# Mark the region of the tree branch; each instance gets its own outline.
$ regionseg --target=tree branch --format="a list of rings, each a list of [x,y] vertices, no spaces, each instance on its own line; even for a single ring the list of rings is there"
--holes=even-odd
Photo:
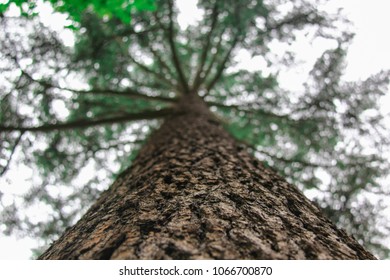
[[[73,89],[59,86],[49,83],[45,81],[35,79],[25,71],[21,69],[23,75],[32,81],[37,83],[47,88],[54,88],[58,89],[72,92],[78,94],[96,94],[116,96],[121,96],[129,98],[137,98],[146,100],[159,101],[168,102],[172,103],[178,101],[174,99],[166,97],[158,96],[150,96],[130,88],[120,91],[109,89],[101,89],[81,90]]]
[[[207,101],[206,104],[210,106],[214,106],[222,108],[235,110],[237,111],[244,112],[249,114],[253,114],[257,113],[271,117],[281,119],[291,119],[289,115],[286,115],[276,114],[272,112],[261,110],[263,109],[257,109],[251,110],[242,108],[242,106],[240,105],[227,105],[216,102],[211,101]]]
[[[233,42],[231,46],[225,56],[221,64],[219,64],[219,66],[217,70],[217,72],[214,77],[211,81],[207,86],[206,89],[206,94],[203,96],[206,97],[209,93],[210,91],[218,81],[222,75],[226,67],[226,63],[227,63],[229,59],[231,54],[235,47],[238,42],[239,38],[239,34],[236,34],[233,40]]]
[[[92,147],[88,145],[82,145],[83,149],[80,151],[69,154],[69,156],[76,157],[80,155],[87,155],[87,157],[90,153],[91,155],[95,156],[97,152],[102,151],[107,151],[111,149],[118,149],[119,146],[124,146],[128,144],[138,145],[143,143],[147,140],[145,139],[136,139],[138,140],[130,141],[131,140],[115,142],[117,143],[113,144],[111,144],[104,146],[99,146],[93,145],[93,147]]]
[[[159,118],[163,118],[171,115],[176,112],[170,108],[168,109],[164,109],[157,111],[146,111],[137,113],[120,115],[111,117],[94,119],[83,119],[75,120],[67,122],[59,122],[52,124],[45,124],[40,126],[30,127],[24,127],[12,126],[0,125],[0,132],[9,132],[14,131],[27,132],[25,131],[34,132],[48,132],[60,130],[77,129],[81,128],[85,128],[107,124],[111,124],[118,123],[141,120],[149,120]]]
[[[193,88],[196,92],[199,89],[201,80],[201,76],[203,72],[208,52],[209,52],[211,42],[212,34],[215,28],[218,17],[218,1],[216,1],[213,8],[211,18],[212,16],[212,20],[211,25],[209,31],[206,37],[205,43],[202,48],[203,49],[201,54],[200,61],[198,68],[196,72],[195,77],[193,84]]]
[[[0,173],[0,177],[4,175],[7,171],[12,160],[12,159],[17,147],[19,144],[24,133],[25,132],[21,132],[17,139],[16,140],[13,146],[9,157],[6,164],[3,168],[1,172]]]
[[[140,36],[145,36],[150,32],[156,30],[156,28],[154,27],[138,32],[137,32],[131,27],[132,28],[122,30],[118,33],[110,35],[102,34],[102,36],[100,39],[100,43],[95,45],[94,46],[94,53],[98,53],[112,41],[116,41],[121,38],[126,37],[133,35]]]
[[[326,168],[330,168],[334,167],[333,165],[316,163],[311,162],[297,159],[295,158],[287,158],[279,156],[276,155],[266,151],[258,149],[247,143],[250,147],[252,149],[255,151],[263,154],[274,159],[275,160],[284,162],[288,164],[296,163],[302,165],[306,167],[310,167],[319,168],[319,167]]]
[[[150,45],[149,44],[149,49],[160,65],[162,69],[165,69],[166,71],[170,76],[170,77],[174,78],[175,76],[171,69],[165,62],[155,49]]]
[[[125,37],[133,35],[140,36],[144,36],[153,31],[156,31],[157,29],[156,27],[152,27],[148,29],[141,31],[137,32],[131,27],[132,28],[120,30],[119,33],[111,35],[112,36],[106,36],[107,39],[115,39],[119,37]]]
[[[138,98],[146,100],[155,101],[160,101],[172,103],[178,101],[173,98],[166,97],[160,96],[150,96],[133,90],[129,88],[125,90],[121,91],[117,91],[110,89],[103,89],[81,90],[74,90],[66,88],[62,88],[60,89],[71,91],[75,93],[86,94],[104,94],[108,95],[117,96],[131,97]]]
[[[246,146],[250,149],[256,152],[258,152],[278,161],[281,161],[288,164],[297,163],[304,166],[318,168],[316,167],[329,168],[335,167],[333,165],[327,164],[314,163],[306,161],[296,159],[292,158],[287,158],[279,156],[278,156],[267,151],[258,149],[258,148],[244,140],[240,139],[235,139],[239,142]]]
[[[139,62],[132,56],[129,54],[128,54],[131,61],[139,67],[144,71],[153,75],[158,79],[165,83],[169,86],[173,88],[175,88],[176,87],[174,83],[171,81],[167,79],[162,75],[161,74],[150,69],[146,66]]]
[[[189,93],[189,86],[181,65],[177,52],[177,51],[174,40],[173,11],[173,5],[172,0],[168,0],[169,12],[169,22],[168,35],[168,39],[171,51],[174,64],[179,76],[180,82],[183,89],[185,93]]]
[[[266,31],[262,32],[261,31],[262,35],[266,35],[275,30],[277,31],[281,30],[284,26],[289,25],[295,26],[301,24],[321,24],[322,21],[324,21],[324,18],[319,15],[315,15],[315,17],[311,18],[310,16],[314,14],[313,10],[308,12],[304,13],[296,13],[289,16],[278,22],[271,23],[266,23]]]
[[[172,78],[176,77],[172,70],[162,58],[158,52],[153,47],[148,41],[147,43],[146,43],[149,50],[153,55],[156,59],[159,64],[160,64],[161,68],[165,70],[170,76]],[[138,40],[142,43],[145,43],[145,36],[137,36]],[[152,40],[156,41],[155,42],[159,40],[152,33]]]
[[[216,46],[216,52],[213,56],[210,63],[204,73],[202,77],[202,75],[200,76],[198,84],[199,84],[198,89],[199,89],[202,84],[208,77],[218,57],[222,51],[221,45],[222,45],[223,38],[223,34],[224,34],[226,29],[222,30],[222,31]]]

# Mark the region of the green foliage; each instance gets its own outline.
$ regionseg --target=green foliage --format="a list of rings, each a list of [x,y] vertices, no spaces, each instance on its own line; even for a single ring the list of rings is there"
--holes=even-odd
[[[53,6],[54,10],[68,15],[70,19],[78,23],[82,20],[82,16],[85,12],[89,11],[93,12],[100,17],[117,18],[127,25],[131,20],[131,15],[133,8],[137,9],[139,11],[152,11],[156,9],[154,0],[136,0],[132,1],[128,0],[93,0],[89,1],[69,0],[44,0],[44,2],[48,2]],[[9,8],[11,4],[15,4],[20,10],[22,15],[26,16],[37,15],[37,9],[36,1],[26,0],[9,0],[4,4],[0,4],[0,13],[4,13]],[[72,24],[67,27],[71,29],[76,29],[75,25]]]
[[[309,194],[315,191],[315,201],[337,224],[345,228],[382,258],[388,256],[389,250],[378,241],[390,232],[388,226],[378,227],[372,221],[382,221],[381,208],[365,199],[371,195],[386,194],[383,178],[387,173],[389,162],[385,156],[390,147],[384,118],[380,113],[378,101],[386,92],[390,74],[384,71],[363,81],[345,83],[342,79],[346,50],[352,35],[337,28],[339,19],[317,10],[313,3],[297,0],[290,6],[288,1],[198,1],[198,7],[205,15],[198,23],[182,30],[176,21],[177,9],[165,0],[50,1],[56,11],[67,13],[74,22],[75,47],[65,47],[59,36],[40,23],[39,17],[7,18],[6,8],[13,2],[27,15],[33,15],[34,1],[8,1],[0,7],[2,14],[1,52],[0,115],[0,172],[7,175],[13,157],[32,168],[35,174],[34,185],[20,201],[4,207],[0,218],[6,226],[6,234],[29,233],[46,241],[55,239],[65,227],[71,225],[113,180],[119,172],[127,168],[149,134],[160,122],[146,117],[124,121],[119,118],[171,108],[185,94],[186,88],[199,93],[222,120],[227,130],[265,163]],[[273,43],[292,44],[299,32],[310,33],[334,42],[334,48],[327,49],[317,60],[301,93],[281,88],[278,75],[286,66],[286,56],[277,61],[272,54]],[[253,56],[260,56],[268,66],[262,71],[237,70],[233,59],[238,50],[245,50]],[[48,209],[48,217],[38,221],[29,218],[27,209],[34,206]],[[60,129],[4,131],[4,127],[38,128],[50,126]],[[94,171],[94,176],[83,178],[87,169]]]

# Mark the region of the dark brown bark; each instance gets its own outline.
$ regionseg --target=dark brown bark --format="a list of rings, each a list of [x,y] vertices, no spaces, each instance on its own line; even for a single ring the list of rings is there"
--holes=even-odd
[[[198,97],[192,96],[180,102],[181,113],[174,117],[169,117],[140,152],[132,167],[125,171],[88,211],[76,225],[72,227],[42,255],[40,259],[374,259],[374,257],[342,230],[338,229],[296,188],[252,157],[228,135]]]

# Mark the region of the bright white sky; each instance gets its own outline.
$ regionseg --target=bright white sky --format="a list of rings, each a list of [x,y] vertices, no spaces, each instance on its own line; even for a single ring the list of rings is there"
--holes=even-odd
[[[390,35],[389,37],[390,18],[389,14],[390,8],[390,0],[372,0],[368,1],[346,0],[330,0],[328,6],[333,9],[342,7],[350,20],[354,23],[354,28],[356,35],[352,44],[347,58],[348,64],[347,70],[345,78],[349,80],[363,79],[383,69],[390,69]],[[29,239],[17,240],[12,237],[2,237],[0,234],[0,259],[28,259],[31,255],[30,249],[37,245],[33,240]],[[8,178],[15,178],[11,185],[3,179],[0,180],[0,189],[4,192],[11,189],[17,192],[16,188],[28,184],[28,178],[32,175],[23,173],[32,171],[23,169],[9,170]],[[196,13],[196,0],[179,0],[178,4],[183,14],[180,16],[179,21],[184,25],[193,23],[200,15]],[[295,73],[291,73],[289,81],[289,85],[298,88],[303,81],[298,79],[307,71],[307,66],[303,65],[294,69]],[[308,43],[302,43],[302,50],[300,58],[309,61],[313,61],[318,55]],[[259,62],[253,61],[250,56],[243,55],[240,59],[242,67],[256,68]],[[59,26],[63,26],[63,22],[58,20],[58,15],[54,18],[47,14],[48,24],[53,24]],[[384,98],[385,104],[390,104],[390,93]],[[390,112],[390,105],[383,109]]]

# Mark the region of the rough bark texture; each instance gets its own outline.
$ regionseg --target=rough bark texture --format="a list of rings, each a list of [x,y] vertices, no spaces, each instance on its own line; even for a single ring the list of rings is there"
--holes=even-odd
[[[335,227],[299,190],[265,167],[250,155],[227,134],[201,101],[196,96],[185,99],[181,104],[181,113],[177,116],[167,119],[160,129],[153,134],[148,144],[142,149],[132,167],[123,173],[89,210],[76,225],[72,227],[42,255],[40,259],[374,259],[374,257],[343,231]]]

